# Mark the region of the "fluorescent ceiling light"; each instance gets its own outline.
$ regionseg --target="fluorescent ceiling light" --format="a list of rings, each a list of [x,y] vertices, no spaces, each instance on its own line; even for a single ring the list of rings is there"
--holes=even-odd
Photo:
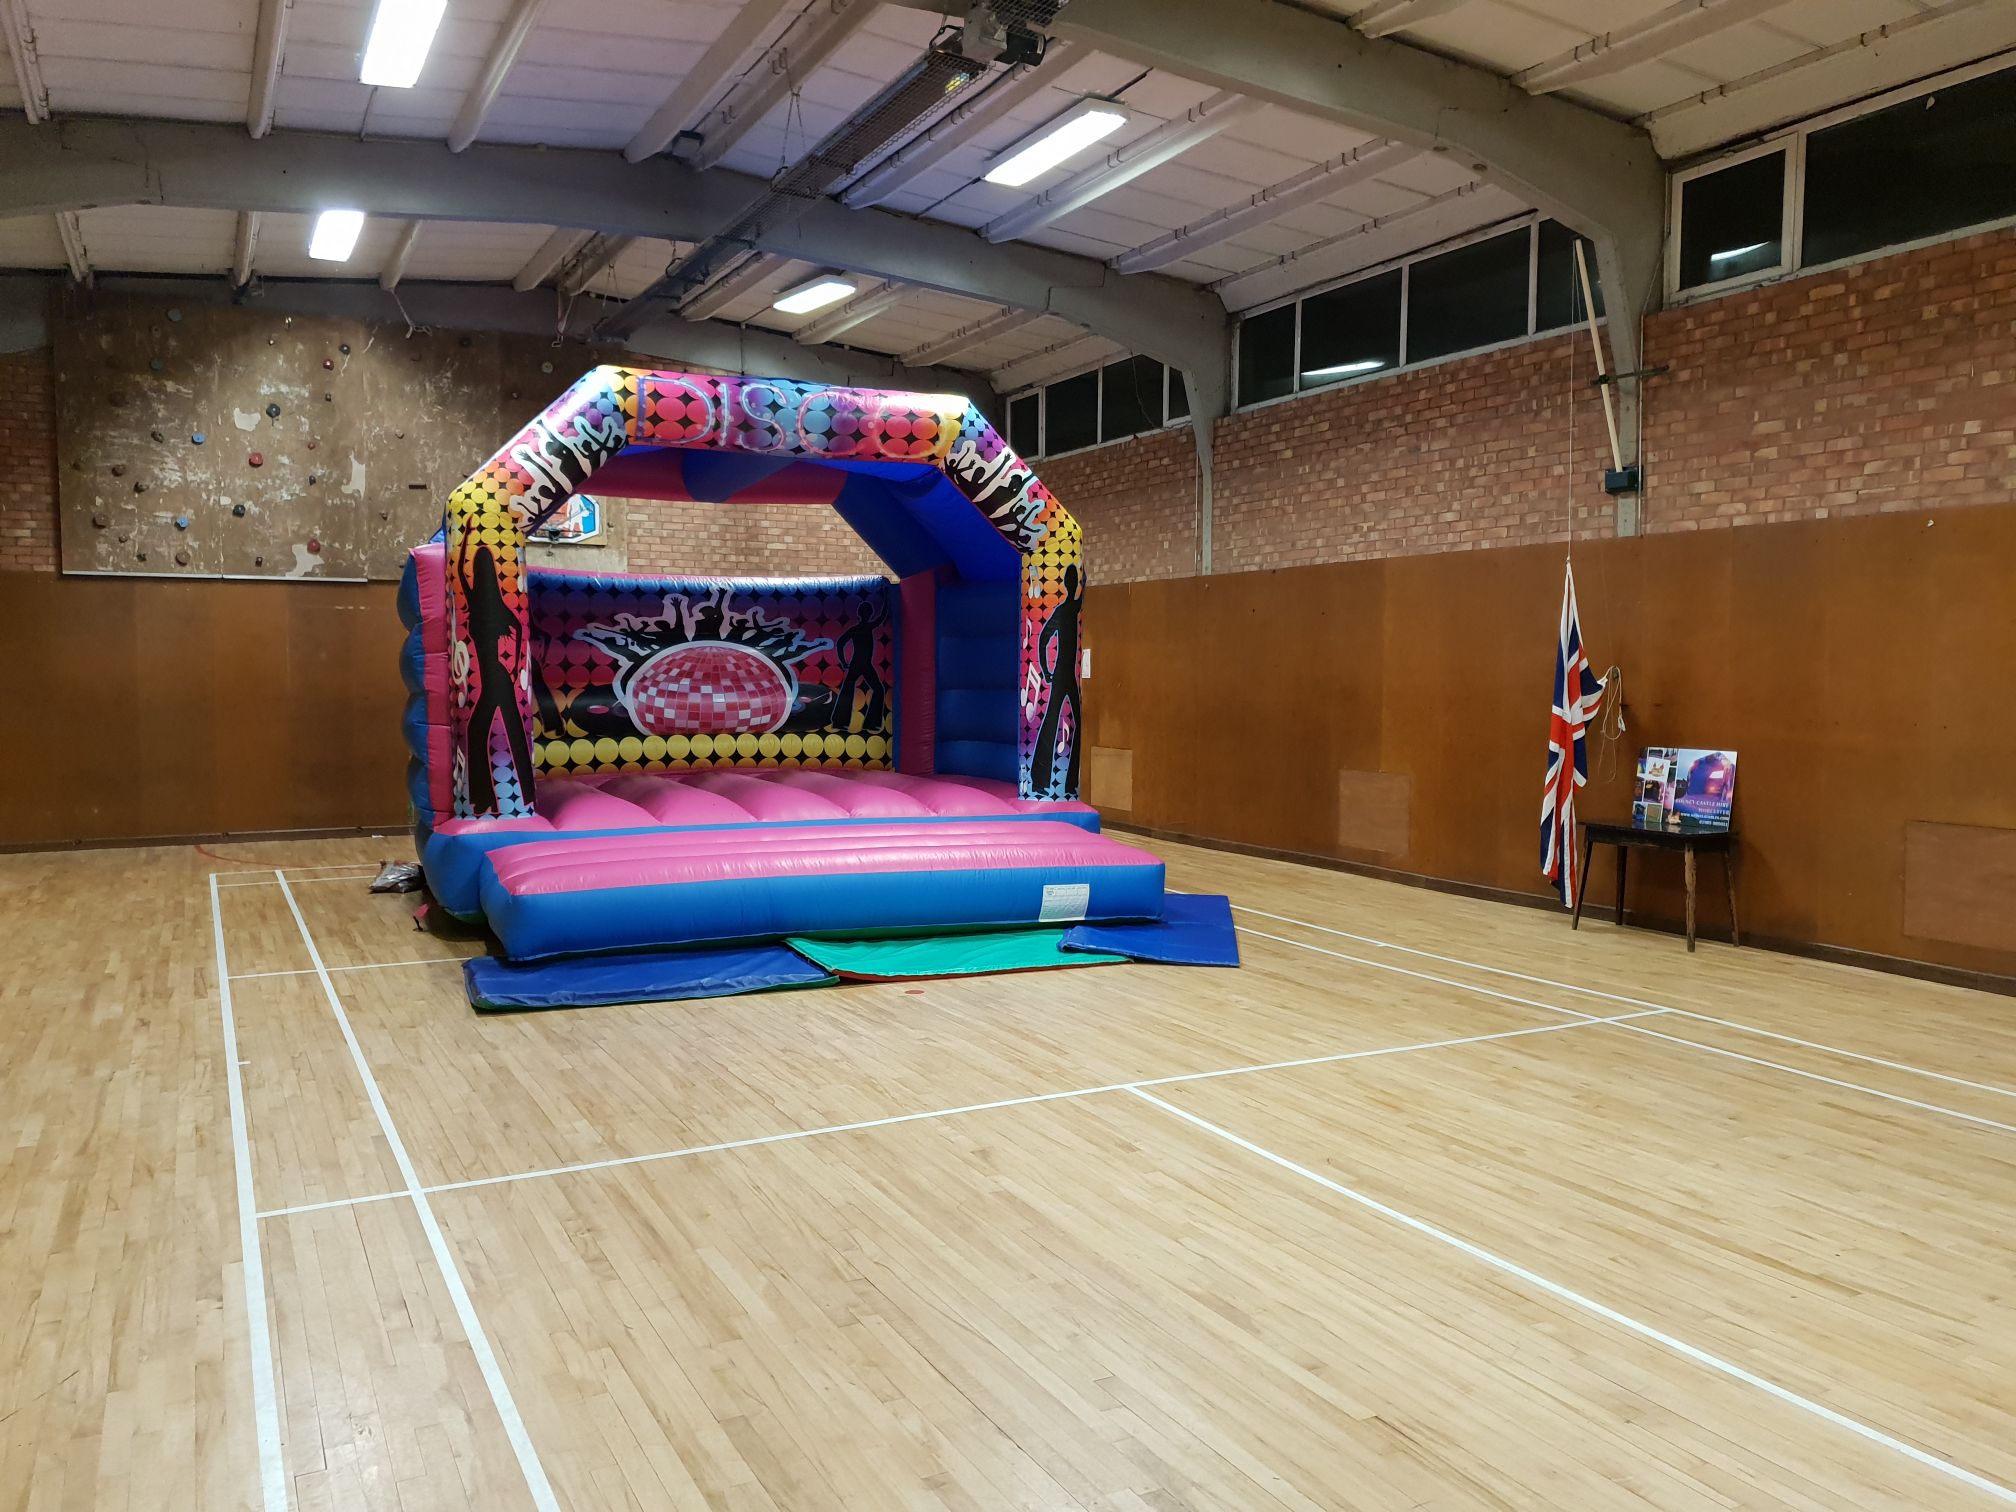
[[[378,0],[363,54],[359,78],[366,85],[411,89],[418,80],[446,7],[446,0]]]
[[[1708,260],[1712,263],[1736,259],[1764,249],[1770,244],[1762,241],[1748,245],[1711,253]]]
[[[1386,364],[1383,359],[1364,359],[1305,371],[1301,374],[1305,378],[1338,377],[1364,373],[1383,368]]]
[[[984,176],[986,182],[1010,188],[1023,186],[1119,129],[1129,118],[1113,101],[1087,98],[1047,125],[1012,145],[991,162]]]
[[[309,245],[309,256],[314,259],[339,262],[346,261],[351,257],[365,220],[364,212],[352,209],[330,209],[320,213],[315,221]]]
[[[792,287],[773,302],[772,309],[789,314],[811,313],[856,293],[858,285],[847,278],[823,273]]]

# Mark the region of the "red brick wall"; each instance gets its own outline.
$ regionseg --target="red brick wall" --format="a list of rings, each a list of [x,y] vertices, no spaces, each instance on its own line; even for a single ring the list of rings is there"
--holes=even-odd
[[[55,571],[58,562],[56,451],[53,382],[49,351],[0,355],[0,571]]]
[[[627,504],[629,571],[639,573],[763,576],[847,575],[884,574],[885,566],[831,508],[801,504],[706,504],[635,500]]]
[[[1084,528],[1087,571],[1091,582],[1187,577],[1199,572],[1197,468],[1190,428],[1180,427],[1114,446],[1102,447],[1042,462],[1038,470],[1046,484],[1066,503]]]
[[[1645,362],[1671,368],[1645,386],[1643,525],[1647,533],[2016,500],[2016,233],[2005,230],[1664,311],[1647,322]],[[1214,570],[1222,572],[1563,540],[1572,497],[1576,536],[1612,533],[1613,505],[1599,487],[1608,447],[1585,334],[1570,333],[1228,416],[1215,427]],[[1095,583],[1153,579],[1194,572],[1195,492],[1155,483],[1194,465],[1185,429],[1048,461],[1039,470],[1085,525]]]

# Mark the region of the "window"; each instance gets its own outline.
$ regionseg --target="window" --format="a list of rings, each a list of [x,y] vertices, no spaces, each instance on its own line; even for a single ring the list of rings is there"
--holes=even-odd
[[[1412,363],[1509,340],[1527,333],[1531,242],[1530,232],[1522,229],[1414,262],[1409,270],[1407,361]]]
[[[1683,181],[1681,193],[1678,287],[1686,290],[1784,266],[1783,225],[1787,152],[1782,149]]]
[[[1181,370],[1169,369],[1168,374],[1167,418],[1171,421],[1186,418],[1190,415],[1190,408],[1185,380]]]
[[[1159,427],[1162,423],[1163,389],[1163,365],[1153,359],[1135,356],[1109,364],[1102,369],[1100,412],[1100,440],[1111,441]]]
[[[1594,245],[1554,220],[1545,220],[1539,224],[1536,281],[1536,330],[1545,332],[1584,321],[1584,302],[1573,250],[1578,241],[1584,250],[1597,317],[1603,316],[1604,308]]]
[[[1802,263],[1825,263],[2016,215],[2016,68],[1940,88],[1862,117],[1811,132],[1806,142]]]
[[[1040,408],[1042,395],[1039,391],[1022,395],[1010,400],[1008,407],[1008,438],[1011,449],[1024,458],[1036,457],[1041,454]]]
[[[1049,385],[1045,391],[1046,419],[1045,455],[1054,455],[1095,445],[1099,438],[1099,372],[1096,370]]]
[[[1248,405],[1291,393],[1295,386],[1295,354],[1297,306],[1292,303],[1246,319],[1239,328],[1238,395],[1240,404]]]
[[[1299,385],[1306,390],[1399,365],[1402,273],[1398,268],[1303,300]]]

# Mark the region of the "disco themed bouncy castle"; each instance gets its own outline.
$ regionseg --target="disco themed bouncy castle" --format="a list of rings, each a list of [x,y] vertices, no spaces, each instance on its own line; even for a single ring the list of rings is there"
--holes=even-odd
[[[790,381],[596,367],[453,492],[439,539],[411,553],[403,585],[411,797],[427,884],[448,912],[487,923],[510,961],[809,937],[909,935],[1163,917],[1163,866],[1152,856],[1100,834],[1096,811],[1076,800],[1084,743],[1079,677],[1080,527],[972,405],[960,397],[839,388]],[[888,578],[751,580],[602,574],[527,566],[525,540],[592,479],[596,492],[649,501],[789,503],[834,509],[888,567]]]

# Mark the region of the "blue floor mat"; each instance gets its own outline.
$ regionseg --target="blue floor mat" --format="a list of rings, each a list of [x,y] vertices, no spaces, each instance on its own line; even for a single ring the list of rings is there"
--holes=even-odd
[[[1150,963],[1232,967],[1240,965],[1237,938],[1228,898],[1223,895],[1165,894],[1163,919],[1155,923],[1081,924],[1067,931],[1061,943],[1061,950],[1106,953]]]
[[[472,1006],[487,1010],[548,1008],[671,1001],[832,984],[837,978],[779,943],[684,951],[644,952],[515,963],[485,956],[465,962],[465,986]]]

